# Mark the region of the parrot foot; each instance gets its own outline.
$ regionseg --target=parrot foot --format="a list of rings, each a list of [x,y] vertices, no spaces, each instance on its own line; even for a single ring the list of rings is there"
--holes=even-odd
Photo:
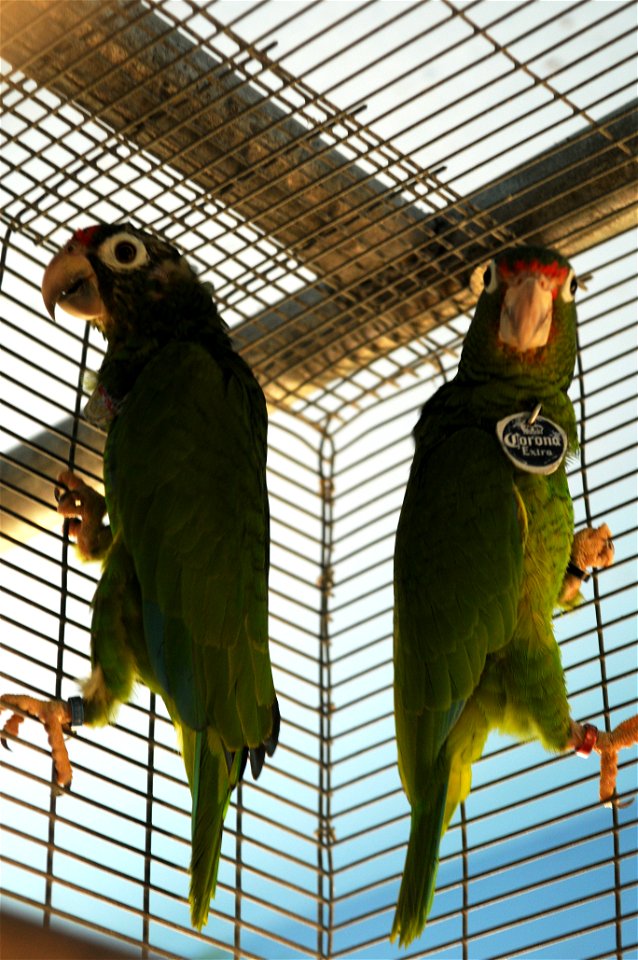
[[[606,523],[597,528],[588,527],[579,531],[574,535],[570,560],[563,582],[560,599],[560,604],[568,606],[577,601],[582,582],[589,578],[589,570],[606,568],[612,564],[614,559],[614,547],[611,531]]]
[[[578,755],[586,757],[594,750],[600,754],[600,801],[606,806],[626,807],[632,800],[620,801],[615,795],[618,760],[618,754],[621,749],[638,743],[638,715],[622,722],[612,732],[598,731],[594,725],[571,722],[571,745]]]
[[[64,790],[69,790],[72,778],[72,770],[64,740],[64,733],[68,732],[72,719],[71,709],[69,705],[59,700],[42,701],[26,695],[3,695],[0,701],[0,710],[10,708],[14,711],[4,725],[0,734],[0,742],[8,750],[7,735],[13,739],[19,737],[19,728],[25,716],[30,716],[39,720],[44,726],[47,733],[55,768],[57,785]]]
[[[85,483],[70,470],[66,470],[59,475],[55,494],[58,512],[66,518],[68,534],[76,540],[78,550],[83,559],[94,560],[103,558],[111,543],[111,529],[103,523],[106,512],[106,502],[104,497]]]

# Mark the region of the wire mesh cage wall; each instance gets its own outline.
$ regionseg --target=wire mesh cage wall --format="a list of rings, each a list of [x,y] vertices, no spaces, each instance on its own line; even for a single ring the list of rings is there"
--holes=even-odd
[[[40,302],[41,269],[73,228],[127,219],[172,240],[211,284],[237,346],[256,371],[269,401],[269,485],[272,515],[271,650],[283,721],[280,747],[257,783],[248,778],[235,794],[226,822],[217,896],[202,935],[189,928],[187,901],[190,799],[172,727],[161,702],[142,689],[109,729],[79,730],[69,743],[75,774],[72,794],[57,796],[43,733],[32,722],[2,760],[2,893],[5,906],[50,928],[84,932],[126,953],[163,957],[391,957],[401,952],[388,939],[410,821],[396,766],[392,704],[392,558],[394,534],[412,455],[411,431],[425,399],[454,373],[477,293],[472,278],[494,252],[527,239],[557,246],[589,282],[579,296],[579,357],[571,393],[579,419],[580,457],[568,470],[578,526],[606,521],[615,533],[616,563],[587,584],[584,604],[556,620],[574,718],[610,728],[636,711],[636,210],[635,9],[631,3],[477,2],[76,2],[28,0],[2,5],[3,113],[2,125],[3,505],[1,678],[4,688],[68,698],[89,670],[88,615],[99,570],[79,563],[61,529],[53,498],[56,477],[67,465],[99,484],[104,435],[82,418],[86,373],[99,367],[104,348],[100,336],[62,314],[51,324]],[[539,746],[493,735],[473,775],[474,787],[442,842],[437,894],[427,931],[406,955],[449,957],[630,957],[636,951],[636,805],[606,809],[597,804],[597,762],[546,755]],[[622,798],[636,787],[636,755],[622,755],[617,790]]]

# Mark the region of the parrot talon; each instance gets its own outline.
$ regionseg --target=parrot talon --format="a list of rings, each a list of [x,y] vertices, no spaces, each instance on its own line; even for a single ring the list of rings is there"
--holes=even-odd
[[[577,532],[573,539],[570,559],[566,569],[562,587],[558,600],[558,604],[570,610],[582,601],[580,586],[590,578],[590,572],[603,569],[611,565],[614,559],[614,549],[612,536],[609,528],[605,523],[597,528],[588,527]]]
[[[600,754],[600,799],[606,806],[625,806],[626,802],[618,801],[616,794],[616,784],[618,765],[618,754],[620,750],[638,743],[638,715],[622,721],[612,732],[601,731],[598,742],[595,747],[596,751]]]
[[[611,799],[604,802],[604,806],[608,808],[624,809],[630,806],[634,802],[636,794],[632,796],[624,800],[620,800],[615,794]]]
[[[3,742],[7,733],[17,738],[19,727],[26,715],[42,722],[48,737],[58,785],[63,787],[71,783],[72,771],[63,737],[63,730],[67,729],[71,719],[68,706],[62,702],[54,700],[44,701],[25,695],[3,695],[0,708],[12,708],[13,712],[0,732]]]
[[[65,518],[63,530],[75,540],[78,551],[83,559],[94,560],[104,557],[112,541],[110,528],[102,523],[107,512],[105,498],[79,478],[70,470],[65,470],[58,478],[58,486],[54,491],[58,512]]]
[[[17,739],[19,735],[19,728],[24,716],[14,712],[5,723],[0,733],[0,741],[2,745],[7,751],[12,752],[12,748],[10,746],[6,734]],[[0,711],[2,708],[0,705]]]

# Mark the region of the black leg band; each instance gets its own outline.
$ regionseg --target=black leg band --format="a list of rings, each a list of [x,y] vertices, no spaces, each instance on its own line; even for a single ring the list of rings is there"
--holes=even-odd
[[[584,582],[588,581],[590,577],[590,574],[580,568],[570,561],[567,566],[567,573],[578,578],[579,579]]]
[[[82,725],[84,721],[84,713],[83,698],[79,696],[75,696],[68,699],[68,704],[71,715],[71,726],[74,727]]]

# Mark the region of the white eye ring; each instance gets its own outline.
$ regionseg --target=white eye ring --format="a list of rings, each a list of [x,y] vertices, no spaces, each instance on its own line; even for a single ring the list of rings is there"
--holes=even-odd
[[[98,255],[103,262],[112,269],[120,272],[138,269],[150,260],[145,246],[139,238],[130,233],[124,231],[110,237],[103,241],[98,250]]]
[[[578,287],[578,283],[573,269],[570,269],[568,276],[561,287],[559,292],[562,300],[568,303],[574,301],[576,292]]]
[[[491,260],[483,274],[484,291],[488,293],[495,293],[499,285],[497,265],[495,260]]]

